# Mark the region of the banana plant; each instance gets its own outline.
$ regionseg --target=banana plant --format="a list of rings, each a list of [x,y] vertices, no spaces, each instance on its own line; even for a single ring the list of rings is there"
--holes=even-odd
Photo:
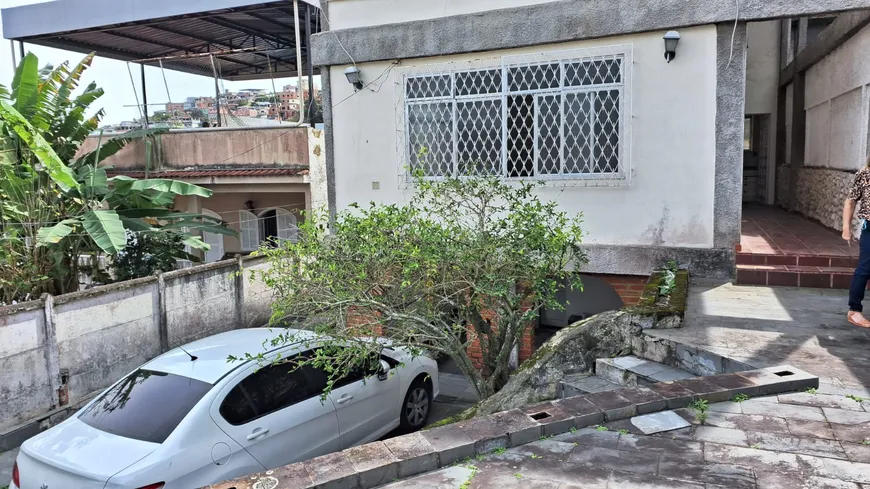
[[[133,140],[154,137],[164,131],[147,129],[128,132],[104,141],[101,135],[96,150],[82,153],[80,148],[85,139],[97,130],[105,112],[90,108],[104,93],[93,82],[78,93],[81,76],[93,61],[93,53],[71,68],[68,62],[55,67],[38,68],[38,59],[32,53],[25,56],[17,68],[10,90],[0,84],[0,233],[9,246],[15,246],[16,260],[33,260],[39,273],[54,273],[56,292],[66,292],[77,286],[77,258],[82,254],[116,254],[126,246],[127,232],[152,233],[170,232],[183,235],[185,245],[205,251],[209,246],[193,233],[201,231],[230,235],[236,234],[219,220],[208,216],[172,211],[177,196],[211,197],[211,190],[185,182],[162,179],[137,180],[124,176],[109,178],[104,161]],[[14,254],[0,251],[1,261]]]

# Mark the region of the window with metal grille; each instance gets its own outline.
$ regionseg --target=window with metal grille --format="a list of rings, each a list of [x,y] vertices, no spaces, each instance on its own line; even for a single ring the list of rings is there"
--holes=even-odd
[[[546,55],[504,58],[470,67],[456,64],[428,68],[429,73],[409,72],[405,74],[400,94],[404,102],[404,165],[429,177],[496,175],[506,178],[570,179],[577,180],[625,180],[628,173],[626,153],[626,98],[630,61],[630,48],[611,47],[603,49],[553,53]]]

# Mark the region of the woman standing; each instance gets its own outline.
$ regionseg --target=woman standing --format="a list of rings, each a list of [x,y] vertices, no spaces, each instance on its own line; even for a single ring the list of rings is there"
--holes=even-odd
[[[844,204],[842,227],[842,237],[851,245],[853,240],[852,231],[852,219],[857,204],[858,210],[857,216],[862,224],[859,239],[859,260],[850,289],[849,298],[849,312],[847,316],[849,323],[862,328],[870,328],[870,322],[863,314],[863,308],[862,304],[870,277],[870,231],[868,231],[868,221],[870,221],[870,160],[857,174]]]

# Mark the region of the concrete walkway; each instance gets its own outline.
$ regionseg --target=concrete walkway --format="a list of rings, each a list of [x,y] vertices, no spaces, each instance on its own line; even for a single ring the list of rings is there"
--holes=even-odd
[[[870,331],[851,326],[846,320],[848,291],[778,287],[743,286],[704,281],[692,283],[686,318],[683,329],[649,331],[650,335],[664,338],[705,349],[759,368],[777,365],[790,364],[820,377],[823,386],[821,391],[844,394],[851,392],[870,398]]]
[[[870,487],[870,405],[838,395],[798,393],[749,400],[741,403],[728,402],[711,405],[706,422],[702,427],[691,409],[677,410],[678,414],[694,424],[689,428],[645,436],[627,420],[594,429],[589,428],[478,457],[450,467],[386,485],[382,489],[688,489],[865,489]]]

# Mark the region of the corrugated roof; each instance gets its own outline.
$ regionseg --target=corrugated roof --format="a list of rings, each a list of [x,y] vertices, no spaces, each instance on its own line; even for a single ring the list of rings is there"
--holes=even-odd
[[[260,168],[238,169],[202,169],[180,170],[173,170],[149,172],[147,178],[164,178],[174,179],[220,177],[259,177],[282,176],[301,176],[310,174],[308,167],[294,167],[292,168]],[[133,178],[146,178],[146,176],[145,172],[129,172],[109,171],[109,176],[124,175]]]
[[[216,69],[220,78],[228,80],[263,79],[296,76],[295,20],[293,3],[286,0],[212,0],[189,3],[185,0],[97,0],[97,3],[112,3],[101,10],[90,0],[64,0],[1,10],[4,34],[14,40],[85,53],[96,52],[99,56],[159,66],[155,58],[186,57],[178,60],[163,60],[163,68],[213,77]],[[310,4],[313,0],[300,0],[299,5],[301,48],[304,67],[308,52],[308,41],[305,34],[306,12],[311,34],[320,32],[318,8]],[[215,60],[214,68],[210,56],[190,57],[190,55],[213,53]]]

